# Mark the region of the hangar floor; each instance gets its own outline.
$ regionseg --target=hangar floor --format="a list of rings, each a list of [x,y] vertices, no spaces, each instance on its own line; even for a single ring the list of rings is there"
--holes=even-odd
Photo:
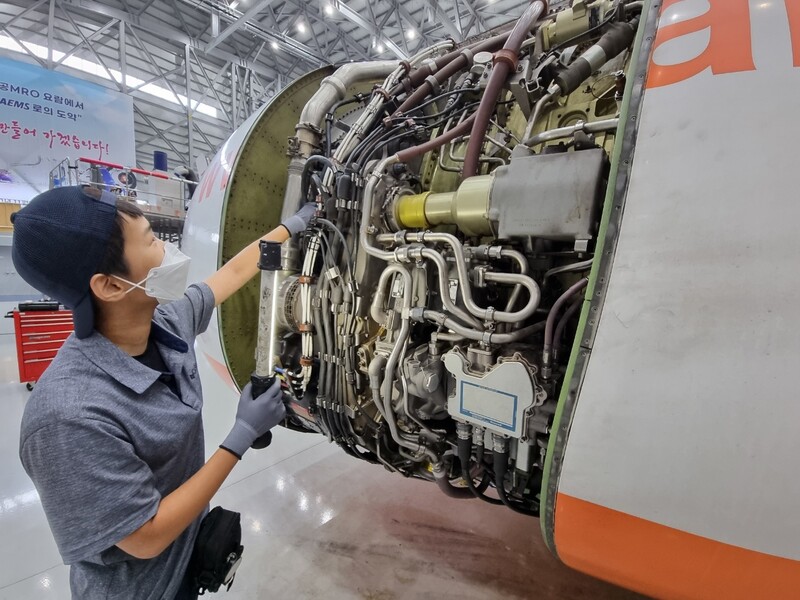
[[[543,545],[536,521],[477,501],[453,500],[442,495],[435,486],[394,476],[380,468],[355,461],[319,437],[280,430],[269,450],[248,453],[212,502],[242,512],[245,555],[232,590],[221,597],[236,600],[314,598],[342,600],[456,599],[460,600],[523,599],[626,599],[638,596],[574,572],[556,561]],[[18,382],[12,320],[0,318],[0,400],[4,417],[0,421],[0,600],[69,599],[68,570],[61,561],[34,488],[18,461],[19,424],[29,392]],[[213,448],[231,423],[236,405],[219,399],[206,388],[205,422],[209,448]],[[0,303],[3,315],[16,303]]]

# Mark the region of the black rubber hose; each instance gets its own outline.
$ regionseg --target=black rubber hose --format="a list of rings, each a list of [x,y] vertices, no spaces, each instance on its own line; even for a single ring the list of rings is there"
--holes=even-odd
[[[634,39],[638,25],[638,17],[628,22],[622,22],[612,23],[601,37],[598,42],[588,49],[569,66],[555,77],[555,82],[561,90],[562,95],[568,95],[574,91],[599,68],[604,64],[618,55],[631,45]]]
[[[501,452],[493,451],[495,478],[495,485],[499,496],[502,503],[515,512],[528,516],[539,517],[538,510],[534,511],[524,508],[513,502],[508,496],[504,486],[504,481],[508,466],[509,457],[507,452]]]
[[[446,495],[452,498],[459,499],[474,499],[473,493],[467,488],[457,488],[452,485],[447,475],[435,478],[437,486]]]
[[[457,450],[458,456],[462,469],[462,477],[466,483],[470,492],[477,498],[494,505],[502,505],[503,501],[485,496],[475,485],[470,472],[469,468],[472,450],[472,443],[471,439],[464,439],[458,438]]]
[[[615,57],[621,53],[633,43],[638,26],[639,18],[637,17],[628,22],[619,22],[611,24],[607,32],[598,40],[597,44],[605,53],[608,59]]]
[[[301,192],[303,200],[307,200],[307,196],[311,181],[312,171],[317,170],[315,167],[328,168],[335,171],[335,168],[331,160],[324,156],[320,155],[313,155],[308,157],[304,166],[301,178]]]

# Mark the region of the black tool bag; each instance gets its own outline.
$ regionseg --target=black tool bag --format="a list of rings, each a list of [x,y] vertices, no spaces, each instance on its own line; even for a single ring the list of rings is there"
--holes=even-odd
[[[218,506],[211,510],[201,523],[194,547],[189,569],[194,588],[200,596],[207,592],[217,592],[222,585],[230,589],[242,556],[240,513],[227,510]]]

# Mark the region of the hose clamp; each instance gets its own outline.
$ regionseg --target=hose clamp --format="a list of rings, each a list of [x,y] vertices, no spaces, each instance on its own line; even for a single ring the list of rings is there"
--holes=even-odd
[[[423,60],[420,68],[425,67],[431,75],[437,72],[439,68],[435,60],[431,58],[426,58],[428,59]]]
[[[384,97],[384,98],[387,102],[391,100],[391,96],[388,91],[383,88],[384,87],[378,86],[376,85],[374,89],[373,88],[373,92],[380,95]]]
[[[429,75],[425,80],[431,87],[432,91],[434,95],[440,95],[441,87],[437,79],[433,75]]]
[[[519,60],[516,52],[506,49],[501,49],[496,51],[493,57],[493,65],[497,65],[499,63],[503,63],[507,64],[512,72],[516,71]]]

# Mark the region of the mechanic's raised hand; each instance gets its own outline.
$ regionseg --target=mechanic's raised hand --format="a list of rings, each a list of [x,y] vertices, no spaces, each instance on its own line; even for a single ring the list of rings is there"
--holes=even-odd
[[[312,202],[308,202],[296,213],[281,223],[289,232],[293,236],[305,230],[308,226],[316,210],[316,204]]]
[[[237,410],[235,423],[231,431],[220,446],[241,458],[247,449],[260,437],[277,425],[284,419],[286,412],[282,399],[281,386],[280,380],[276,378],[275,383],[265,392],[254,399],[252,395],[252,385],[249,383],[243,388]]]

